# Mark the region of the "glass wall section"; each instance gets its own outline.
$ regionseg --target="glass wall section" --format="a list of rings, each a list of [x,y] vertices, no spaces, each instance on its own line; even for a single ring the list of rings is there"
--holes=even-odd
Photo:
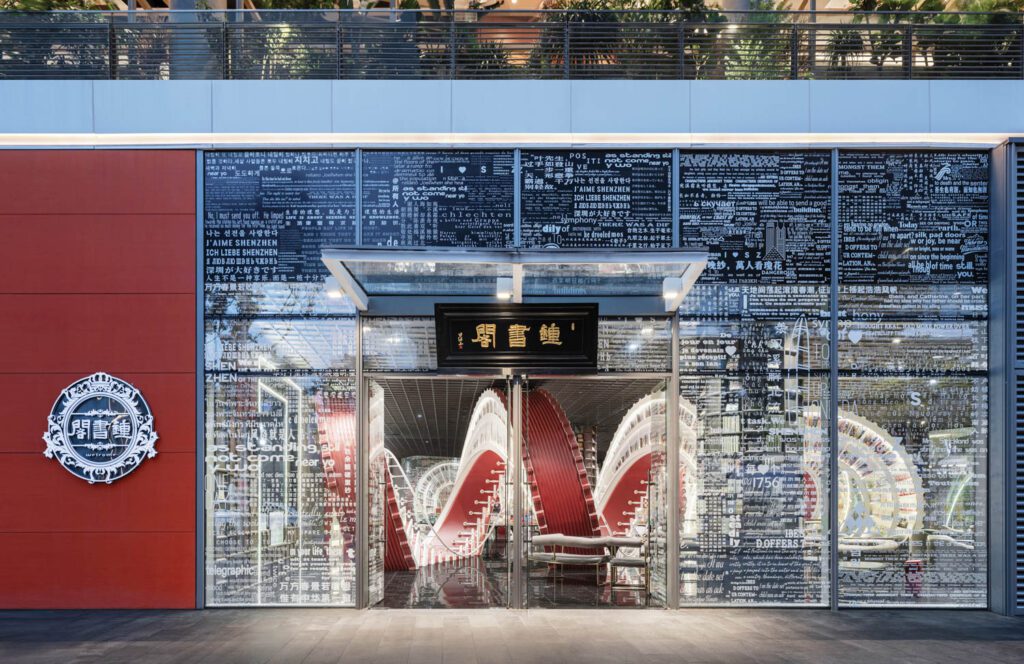
[[[988,195],[989,156],[982,152],[842,152],[839,165],[841,235],[839,313],[839,480],[836,487],[839,509],[839,598],[844,605],[933,604],[982,607],[986,605],[986,535]]]
[[[514,151],[363,151],[362,156],[362,244],[374,246],[445,246],[500,247],[513,246],[515,239],[514,222]]]
[[[204,155],[205,430],[206,600],[209,605],[292,604],[354,605],[356,596],[356,332],[354,311],[348,300],[328,298],[323,284],[327,273],[320,260],[321,246],[355,242],[355,154],[350,151],[316,151],[308,152],[209,152]]]
[[[553,248],[648,248],[673,246],[672,191],[672,151],[525,151],[521,152],[521,246]]]
[[[831,235],[831,154],[827,152],[681,152],[680,156],[680,235],[683,246],[708,248],[708,267],[682,306],[680,328],[680,459],[679,498],[681,604],[824,604],[828,597],[828,349]]]

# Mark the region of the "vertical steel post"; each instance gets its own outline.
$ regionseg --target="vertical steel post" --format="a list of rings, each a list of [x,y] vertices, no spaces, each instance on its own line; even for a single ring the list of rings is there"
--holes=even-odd
[[[678,609],[680,596],[679,569],[679,499],[680,445],[679,412],[680,389],[679,380],[679,314],[677,309],[672,315],[671,356],[671,373],[668,379],[666,391],[667,440],[666,445],[667,486],[666,497],[667,506],[666,557],[667,608]]]
[[[989,225],[990,261],[988,288],[988,379],[989,417],[987,472],[988,497],[987,501],[988,581],[988,609],[1004,615],[1013,615],[1016,602],[1015,589],[1019,581],[1015,561],[1015,472],[1016,410],[1014,402],[1019,364],[1016,359],[1014,331],[1016,327],[1015,296],[1017,278],[1016,261],[1018,240],[1013,222],[1016,205],[1015,143],[1005,143],[990,152],[990,221]]]
[[[232,76],[230,58],[230,35],[228,26],[230,21],[225,20],[222,25],[222,36],[223,76],[224,80],[230,80]]]
[[[513,520],[511,534],[512,544],[510,555],[512,566],[513,583],[510,589],[510,608],[517,609],[525,608],[526,593],[524,591],[524,558],[526,553],[525,538],[525,525],[523,497],[523,460],[522,376],[512,376],[512,387],[510,415],[511,423],[511,438],[509,446],[509,457],[507,465],[507,476],[512,478],[510,485],[513,494]]]
[[[567,12],[564,18],[563,27],[563,79],[570,79],[570,66],[569,62],[570,44],[570,37],[569,33],[570,27],[569,16]]]
[[[337,22],[335,38],[335,46],[337,62],[336,65],[336,80],[343,80],[343,43],[342,20],[342,15],[338,13],[334,15],[337,17]]]
[[[115,26],[113,20],[113,16],[111,16],[108,25],[108,80],[117,80],[117,46]]]
[[[517,147],[514,151],[514,163],[513,167],[514,183],[513,217],[514,231],[513,243],[515,248],[520,248],[522,243],[521,230],[521,149]]]
[[[829,348],[829,407],[828,426],[829,448],[829,469],[827,478],[829,546],[829,607],[833,612],[839,609],[839,593],[838,576],[839,572],[838,549],[839,528],[838,523],[838,473],[839,443],[838,420],[839,386],[838,326],[839,306],[839,245],[840,239],[839,200],[839,150],[835,148],[831,151],[831,174],[830,291]]]
[[[677,37],[679,57],[678,70],[680,80],[686,80],[686,71],[685,48],[686,45],[685,32],[687,25],[685,21],[681,19],[677,21],[678,29],[678,33]]]
[[[362,245],[363,237],[363,225],[362,184],[362,148],[356,148],[354,156],[355,162],[354,166],[355,174],[355,199],[354,203],[355,225],[355,244],[358,246]]]
[[[790,34],[790,78],[796,80],[799,75],[799,44],[798,25],[795,23],[791,25]]]
[[[905,79],[911,79],[913,75],[913,33],[912,26],[908,24],[904,29],[903,40],[903,51],[902,55],[903,63],[903,74]]]
[[[455,80],[457,76],[457,43],[455,11],[450,13],[451,19],[449,23],[449,79]]]
[[[504,522],[506,545],[506,553],[510,550],[510,545],[512,541],[512,526],[515,521],[515,517],[512,497],[516,484],[512,439],[513,435],[511,412],[511,402],[512,386],[510,377],[506,375],[504,392],[506,399],[506,422],[505,441],[506,463],[501,496],[502,513],[504,514]],[[507,553],[505,571],[506,581],[506,608],[512,608],[512,597],[516,579],[513,573],[514,558]]]
[[[356,348],[355,382],[356,386],[356,409],[357,465],[356,469],[357,487],[357,555],[356,608],[368,608],[369,598],[369,538],[370,534],[369,521],[369,450],[368,427],[366,422],[368,407],[368,387],[363,376],[363,334],[362,313],[357,311],[355,332]]]
[[[680,190],[681,184],[680,161],[680,149],[672,149],[671,196],[672,224],[672,246],[677,248],[681,246],[680,209]]]

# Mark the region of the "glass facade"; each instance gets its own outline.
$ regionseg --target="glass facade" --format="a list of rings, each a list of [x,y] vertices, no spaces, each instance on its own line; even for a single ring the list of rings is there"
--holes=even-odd
[[[356,605],[356,465],[357,451],[356,320],[351,303],[327,297],[322,283],[328,272],[319,260],[321,244],[354,242],[354,152],[219,153],[205,154],[204,201],[205,394],[206,596],[207,605]]]
[[[495,150],[434,151],[207,152],[205,157],[206,571],[208,604],[356,604],[358,534],[356,526],[357,356],[366,372],[430,373],[436,370],[433,318],[358,316],[347,300],[327,297],[320,254],[324,246],[547,248],[551,249],[682,248],[708,252],[707,266],[680,308],[677,340],[666,318],[602,317],[599,334],[600,372],[667,376],[678,358],[678,505],[668,506],[664,387],[649,389],[647,409],[661,419],[650,446],[653,475],[643,483],[653,605],[672,603],[664,589],[669,564],[679,563],[679,605],[921,605],[984,606],[987,600],[986,495],[988,395],[988,153],[979,151],[716,150],[712,151]],[[420,262],[404,272],[451,288],[434,293],[396,279],[394,264],[363,276],[382,295],[459,295],[463,287]],[[552,297],[568,294],[557,281],[576,277],[555,268],[535,286]],[[369,528],[374,542],[384,537],[386,510],[372,500]],[[495,275],[472,268],[468,276],[481,296],[491,293]],[[679,556],[665,549],[669,507],[678,526]],[[580,446],[619,444],[580,427]],[[599,468],[590,470],[596,505],[607,504]],[[369,469],[374,487],[396,472],[378,464]],[[371,567],[385,565],[383,552],[371,545]],[[535,384],[571,404],[568,390]],[[600,284],[619,283],[599,270]]]
[[[989,158],[985,153],[927,152],[912,154],[843,152],[839,161],[840,284],[839,297],[839,430],[840,474],[835,493],[839,508],[839,597],[841,604],[931,604],[984,607],[987,601],[986,488],[988,410],[987,389],[988,198]]]
[[[687,153],[680,157],[680,223],[682,240],[688,245],[709,248],[708,267],[680,311],[681,462],[680,467],[680,603],[705,605],[786,604],[822,605],[828,602],[829,562],[827,496],[829,462],[828,415],[831,221],[831,154],[826,151],[807,152]]]

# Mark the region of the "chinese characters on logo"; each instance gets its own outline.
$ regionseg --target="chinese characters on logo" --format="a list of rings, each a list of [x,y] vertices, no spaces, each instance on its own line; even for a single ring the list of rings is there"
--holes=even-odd
[[[153,428],[153,418],[148,406],[137,389],[124,381],[101,372],[77,381],[63,391],[48,419],[48,428],[43,438],[46,443],[45,457],[56,459],[72,474],[91,483],[100,482],[110,483],[130,473],[145,459],[156,455],[154,445],[158,437]]]

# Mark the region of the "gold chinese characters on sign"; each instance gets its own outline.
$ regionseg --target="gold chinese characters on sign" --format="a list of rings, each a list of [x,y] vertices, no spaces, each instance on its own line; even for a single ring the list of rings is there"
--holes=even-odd
[[[558,325],[554,323],[547,325],[541,325],[539,333],[541,345],[563,345],[560,339],[561,331]]]
[[[521,324],[512,324],[509,328],[509,347],[514,348],[527,348],[527,340],[526,333],[530,331],[531,328]]]
[[[438,368],[443,370],[474,368],[500,369],[538,367],[551,371],[574,369],[590,370],[596,368],[598,318],[595,304],[562,305],[542,304],[490,305],[486,303],[435,305]]]
[[[476,336],[470,339],[470,343],[476,344],[482,349],[498,349],[498,326],[494,323],[481,323],[474,326]],[[524,349],[529,347],[529,334],[534,328],[521,323],[513,323],[508,326],[508,347]],[[561,329],[558,323],[551,322],[541,324],[537,333],[537,339],[541,345],[562,346]],[[460,331],[458,335],[458,348],[463,349],[463,335]],[[572,322],[570,330],[575,331],[575,323]]]
[[[484,349],[495,347],[496,329],[496,324],[490,323],[476,325],[476,337],[471,340],[472,343],[477,343]]]

